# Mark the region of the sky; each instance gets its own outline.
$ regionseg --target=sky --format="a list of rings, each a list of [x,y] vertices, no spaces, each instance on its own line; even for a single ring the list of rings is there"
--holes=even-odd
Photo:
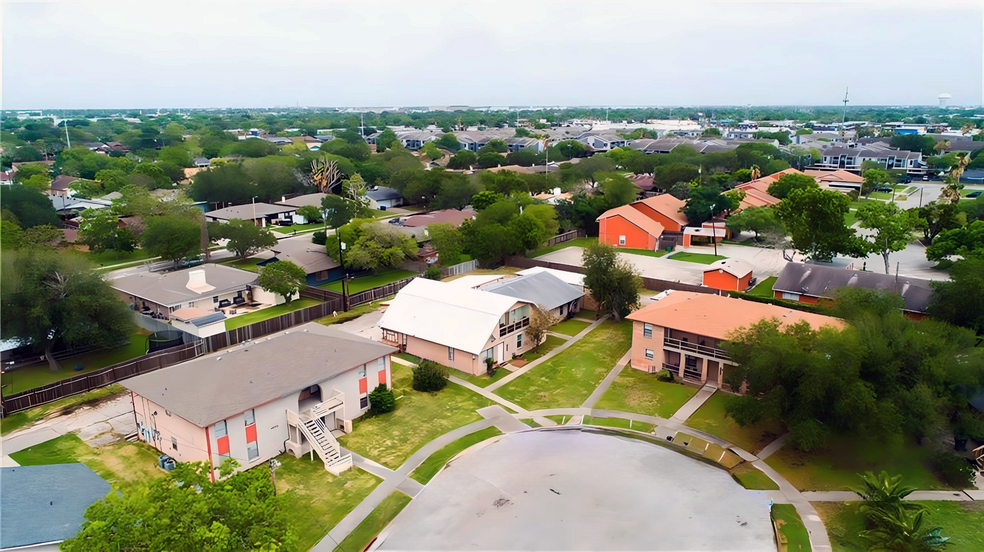
[[[3,2],[2,109],[169,108],[313,106],[333,107],[591,105],[839,105],[848,86],[852,105],[936,105],[939,93],[952,94],[951,105],[981,105],[982,100],[982,4],[971,0],[841,2],[834,0],[793,2],[566,0],[424,2],[377,0],[296,1],[160,0],[32,2]]]

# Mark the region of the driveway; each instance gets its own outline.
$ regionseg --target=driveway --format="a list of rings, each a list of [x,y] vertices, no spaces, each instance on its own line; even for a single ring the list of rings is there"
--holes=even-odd
[[[2,454],[7,455],[77,430],[81,439],[97,445],[112,441],[136,431],[136,427],[130,394],[90,406],[84,406],[66,415],[54,417],[24,429],[3,436],[2,445]]]
[[[362,337],[376,341],[382,340],[382,331],[379,326],[379,322],[385,309],[381,309],[376,311],[368,313],[350,321],[337,325],[338,328],[349,333]]]

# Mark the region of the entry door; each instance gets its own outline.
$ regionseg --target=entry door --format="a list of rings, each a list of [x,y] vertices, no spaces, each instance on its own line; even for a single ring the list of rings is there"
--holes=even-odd
[[[504,347],[504,343],[500,343],[496,346],[495,353],[495,360],[497,363],[502,362],[503,358]]]

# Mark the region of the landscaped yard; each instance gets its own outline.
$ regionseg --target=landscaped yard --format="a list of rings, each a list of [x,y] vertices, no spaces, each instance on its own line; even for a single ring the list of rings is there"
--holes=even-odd
[[[551,327],[550,331],[564,335],[573,336],[579,333],[586,328],[590,326],[591,322],[577,319],[572,317],[571,319],[565,320]]]
[[[233,258],[220,261],[216,264],[221,264],[226,266],[248,271],[258,273],[261,267],[256,264],[266,259],[257,257],[252,257],[242,260],[234,257]]]
[[[869,199],[874,199],[890,201],[893,197],[893,193],[887,192],[880,192],[872,191],[868,196]]]
[[[320,303],[317,299],[301,298],[293,301],[289,304],[283,304],[265,308],[254,312],[236,316],[225,321],[226,330],[230,330],[246,326],[261,321],[270,319],[285,314],[316,305]]]
[[[737,397],[719,391],[712,396],[684,423],[688,426],[716,436],[730,442],[751,453],[756,453],[784,432],[778,424],[772,423],[763,423],[742,427],[725,415],[725,406]]]
[[[396,469],[423,445],[452,430],[481,419],[475,410],[491,405],[492,402],[458,385],[451,383],[443,390],[435,393],[417,392],[411,388],[412,372],[410,367],[392,362],[393,387],[398,398],[396,411],[375,416],[369,416],[355,421],[353,432],[340,438],[340,443],[345,447],[392,469]]]
[[[346,285],[349,295],[357,293],[419,275],[412,271],[397,269],[387,269],[379,271],[376,275],[369,275],[352,279]],[[342,291],[342,281],[339,280],[318,286],[322,288],[341,293]]]
[[[905,483],[922,490],[937,489],[948,489],[946,485],[940,482],[929,467],[929,448],[915,446],[891,447],[867,440],[839,438],[831,440],[829,447],[825,450],[806,453],[798,451],[788,444],[768,458],[766,462],[798,489],[806,491],[822,491],[849,490],[859,484],[858,473],[884,470],[893,475],[902,474]]]
[[[950,538],[950,545],[945,550],[976,552],[984,550],[984,533],[981,529],[984,525],[984,502],[920,501],[919,503],[929,507],[929,513],[924,517],[923,528],[943,527],[942,535]],[[824,523],[834,551],[865,552],[869,545],[859,536],[859,532],[865,529],[865,520],[858,510],[860,502],[839,503],[835,502],[814,502],[813,505]]]
[[[845,225],[849,227],[853,226],[857,221],[856,214],[857,216],[857,211],[852,209],[845,213],[844,217]]]
[[[120,384],[111,384],[111,385],[91,391],[72,396],[11,414],[4,418],[0,419],[0,434],[6,436],[15,431],[51,415],[67,414],[85,405],[114,399],[127,392]]]
[[[162,477],[167,473],[157,467],[158,451],[143,443],[120,441],[96,448],[91,447],[74,434],[67,434],[14,453],[9,456],[21,466],[59,464],[81,462],[105,479],[112,485],[125,492],[137,485],[146,483],[155,478]]]
[[[79,251],[78,253],[82,255],[89,260],[99,266],[109,266],[146,260],[154,257],[151,253],[142,249],[135,249],[134,251],[128,252],[105,251],[100,253],[94,253],[90,251]]]
[[[466,381],[476,386],[484,388],[501,379],[510,373],[507,369],[501,367],[496,370],[494,375],[490,377],[485,373],[478,375],[471,374],[458,370],[445,367],[449,370],[449,374]],[[394,356],[416,365],[421,359],[409,353],[401,352],[393,355]]]
[[[774,293],[772,289],[773,286],[777,280],[777,276],[772,276],[763,280],[754,286],[748,293],[752,295],[764,297],[774,297]]]
[[[655,374],[651,374],[626,366],[594,407],[598,409],[630,412],[659,417],[668,419],[697,392],[697,387],[675,383],[657,381]]]
[[[423,484],[427,484],[453,457],[473,445],[502,434],[496,427],[488,427],[460,438],[445,446],[430,456],[410,473],[410,477]]]
[[[778,490],[779,486],[763,472],[754,467],[749,462],[743,462],[731,470],[731,474],[744,488],[752,490]]]
[[[786,551],[809,552],[812,550],[808,532],[801,518],[792,504],[774,504],[772,507],[772,518],[779,527],[780,532],[786,539]]]
[[[46,361],[36,364],[4,372],[0,377],[3,386],[2,395],[9,395],[91,372],[144,355],[147,350],[147,337],[151,332],[140,328],[129,337],[129,342],[125,345],[110,349],[98,349],[76,355],[59,360],[62,369],[51,371]],[[83,370],[75,371],[74,366],[82,366]]]
[[[370,543],[409,503],[412,498],[399,491],[394,491],[386,498],[335,548],[333,552],[351,552],[364,550]]]
[[[278,457],[281,465],[276,472],[278,492],[285,495],[291,520],[297,532],[299,550],[308,550],[314,546],[339,522],[375,489],[382,479],[356,468],[345,471],[336,477],[325,470],[324,463],[316,456],[312,462],[307,455],[299,459],[289,454],[283,454]],[[265,464],[253,469],[268,470]]]
[[[655,257],[661,257],[669,254],[669,251],[664,249],[656,250],[639,249],[627,248],[623,248],[619,247],[618,252],[622,253]]]
[[[667,258],[674,260],[703,264],[711,264],[716,261],[726,259],[727,257],[719,255],[684,252],[680,251],[671,255]]]
[[[539,249],[527,255],[529,258],[533,258],[548,254],[561,249],[569,247],[586,247],[598,241],[598,237],[585,237],[583,238],[575,238],[571,240],[557,244],[553,246]]]
[[[497,394],[530,410],[549,408],[579,407],[624,354],[630,349],[632,321],[614,322],[610,320],[598,326],[575,344],[502,387],[496,390]]]
[[[528,362],[532,362],[544,356],[554,349],[567,341],[567,340],[556,336],[548,335],[535,351],[532,349],[522,354],[519,358],[526,360]]]

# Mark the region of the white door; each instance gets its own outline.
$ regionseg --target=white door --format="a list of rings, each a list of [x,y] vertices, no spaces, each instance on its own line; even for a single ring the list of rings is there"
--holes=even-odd
[[[504,343],[499,343],[495,349],[495,359],[496,363],[502,362],[503,358]]]

